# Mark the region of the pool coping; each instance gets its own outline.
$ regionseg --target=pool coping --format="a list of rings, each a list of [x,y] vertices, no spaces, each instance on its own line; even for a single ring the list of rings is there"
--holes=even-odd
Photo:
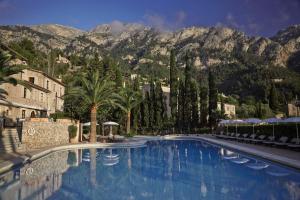
[[[212,138],[206,137],[205,135],[197,136],[168,135],[164,136],[136,136],[131,139],[125,143],[89,143],[69,144],[52,147],[48,147],[47,149],[42,149],[29,152],[19,156],[14,160],[5,161],[0,164],[0,175],[21,165],[31,162],[44,156],[57,151],[77,149],[94,148],[137,148],[145,146],[146,142],[156,140],[170,140],[175,139],[192,140],[203,141],[227,148],[239,151],[251,155],[255,156],[281,164],[290,167],[300,170],[300,162],[296,160],[273,154],[254,149],[253,148],[245,147]]]
[[[205,135],[203,136],[177,136],[169,135],[164,137],[166,139],[175,139],[200,140],[217,145],[218,146],[223,146],[223,147],[239,151],[259,158],[260,157],[264,159],[290,167],[295,169],[300,170],[300,162],[297,160],[292,159],[266,152],[252,148],[242,146],[230,143],[216,139],[207,137]]]

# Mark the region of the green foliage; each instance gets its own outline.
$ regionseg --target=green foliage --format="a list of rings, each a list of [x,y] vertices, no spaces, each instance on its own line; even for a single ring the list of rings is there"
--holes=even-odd
[[[11,55],[7,52],[0,49],[0,86],[5,83],[12,84],[12,85],[16,85],[21,82],[11,76],[22,72],[23,67],[19,66],[9,66],[8,63],[11,59]],[[0,88],[0,101],[2,98],[2,100],[6,98],[6,96],[8,93],[4,89]]]
[[[274,84],[272,84],[271,91],[270,90],[269,104],[270,108],[274,110],[275,111],[277,111],[279,108],[278,95],[277,90]]]
[[[200,92],[200,125],[203,127],[207,125],[208,108],[208,89],[205,87],[201,87]]]
[[[208,79],[209,83],[209,106],[208,110],[209,114],[209,124],[211,128],[216,125],[217,117],[217,103],[218,93],[215,81],[215,79],[214,75],[212,71],[209,71],[209,75]]]
[[[175,52],[173,48],[171,51],[170,58],[170,98],[171,116],[173,121],[175,122],[177,114],[177,107],[178,101],[177,103],[178,95],[178,70],[176,64],[175,56]]]
[[[73,125],[69,125],[71,126],[68,126],[69,138],[71,138],[71,139],[76,137],[77,133],[77,126]]]

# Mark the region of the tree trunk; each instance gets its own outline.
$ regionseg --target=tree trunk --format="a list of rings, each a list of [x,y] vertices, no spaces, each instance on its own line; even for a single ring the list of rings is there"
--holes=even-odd
[[[126,133],[129,134],[130,132],[130,127],[131,115],[131,111],[128,111],[127,114],[127,120]]]
[[[96,119],[97,112],[97,108],[94,104],[91,109],[91,126],[90,141],[91,143],[95,143],[96,141],[96,134],[97,118]]]

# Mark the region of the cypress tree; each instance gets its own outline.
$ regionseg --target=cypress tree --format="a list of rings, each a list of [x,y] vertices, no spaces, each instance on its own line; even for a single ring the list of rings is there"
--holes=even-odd
[[[153,117],[154,110],[152,102],[150,93],[147,90],[146,95],[146,97],[147,105],[145,105],[145,107],[147,106],[146,110],[147,108],[148,112],[148,126],[146,126],[152,129],[153,129],[154,120]]]
[[[192,105],[191,96],[192,96],[191,92],[192,78],[192,68],[188,54],[186,54],[186,58],[185,59],[186,63],[185,70],[185,80],[184,89],[185,87],[184,94],[184,120],[183,125],[184,123],[184,129],[189,131],[191,126],[191,122],[192,116],[191,117],[192,112],[191,103]]]
[[[209,75],[208,79],[209,85],[209,111],[209,124],[212,132],[213,127],[216,123],[217,107],[217,90],[215,82],[215,78],[211,70],[209,70]]]
[[[278,97],[278,93],[276,88],[274,84],[272,84],[270,92],[269,101],[269,105],[272,110],[277,111],[279,107]]]
[[[155,99],[156,111],[155,116],[156,122],[156,126],[161,128],[162,126],[164,112],[163,97],[163,92],[161,87],[161,83],[160,82],[156,82],[155,87]]]
[[[200,123],[202,127],[205,127],[207,124],[208,108],[208,89],[205,87],[201,87],[200,92]]]
[[[170,100],[169,104],[171,109],[171,117],[174,123],[177,116],[178,106],[178,70],[176,64],[175,56],[175,52],[174,49],[172,49],[170,55]]]
[[[135,106],[137,107],[133,108],[131,112],[132,116],[132,126],[137,133],[138,126],[142,123],[139,122],[141,122],[140,115],[140,106]],[[140,92],[139,81],[137,77],[135,80],[134,78],[133,85],[133,90],[137,92]]]
[[[193,81],[191,87],[191,103],[192,113],[191,126],[194,130],[198,127],[199,123],[199,108],[198,93],[198,89],[196,81]]]
[[[185,107],[184,104],[184,89],[185,91],[184,84],[184,83],[181,79],[179,82],[179,86],[178,103],[178,107],[177,118],[176,122],[178,131],[182,131],[183,130],[184,118]]]

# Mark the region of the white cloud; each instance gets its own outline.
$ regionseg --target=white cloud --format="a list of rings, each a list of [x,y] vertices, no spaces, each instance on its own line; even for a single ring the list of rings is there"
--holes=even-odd
[[[178,11],[173,18],[173,20],[167,20],[164,16],[156,14],[147,14],[144,16],[145,22],[148,25],[160,31],[168,31],[175,30],[184,26],[184,23],[186,19],[187,15],[184,11]]]
[[[111,32],[114,34],[118,34],[124,31],[125,29],[126,31],[126,28],[124,24],[124,23],[121,22],[117,20],[113,20],[115,21],[112,21],[110,25],[111,27]]]

